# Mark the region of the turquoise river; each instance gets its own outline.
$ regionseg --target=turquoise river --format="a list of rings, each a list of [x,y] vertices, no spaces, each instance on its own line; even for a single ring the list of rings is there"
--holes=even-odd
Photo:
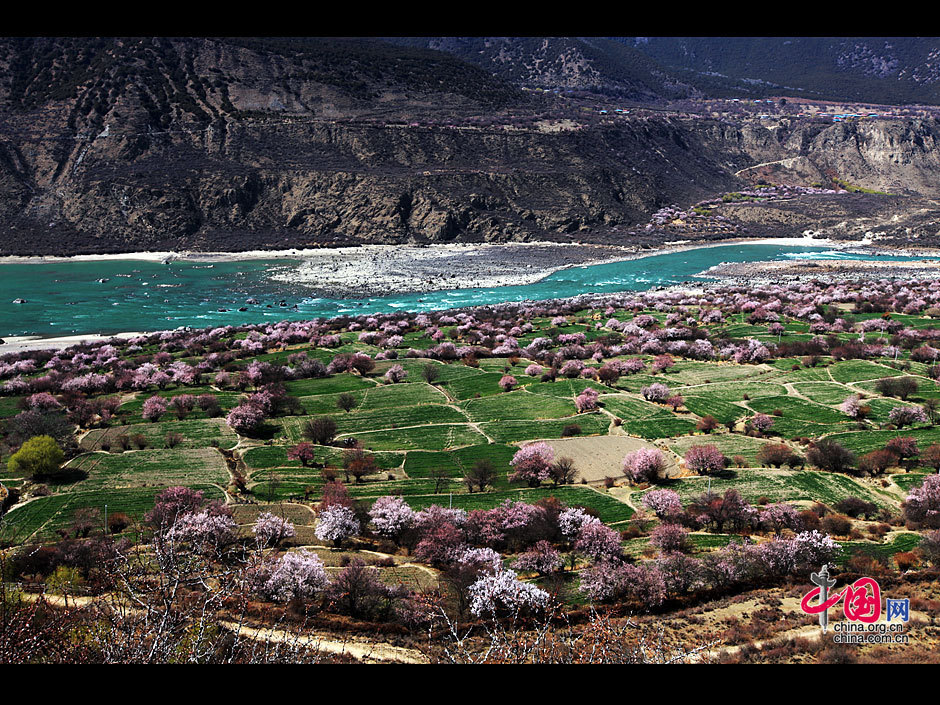
[[[815,247],[762,244],[737,244],[696,248],[607,264],[587,265],[557,271],[535,284],[390,295],[356,299],[321,298],[303,286],[272,279],[273,274],[285,274],[299,265],[296,259],[258,259],[210,263],[180,260],[165,264],[141,260],[51,261],[0,264],[0,337],[30,335],[49,337],[77,334],[108,335],[124,331],[154,331],[186,326],[198,327],[381,312],[432,310],[522,300],[542,300],[595,292],[643,290],[695,280],[697,274],[719,263],[807,258],[886,260],[915,260],[923,257],[861,254]],[[25,299],[27,303],[13,304],[15,299]]]

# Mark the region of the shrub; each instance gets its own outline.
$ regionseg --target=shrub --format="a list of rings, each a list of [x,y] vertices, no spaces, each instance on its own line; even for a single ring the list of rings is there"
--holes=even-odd
[[[8,468],[11,473],[18,475],[26,475],[37,478],[58,475],[65,456],[63,451],[52,437],[43,435],[31,438],[25,442],[17,452],[12,455],[8,462]]]
[[[700,474],[707,474],[719,472],[725,468],[725,457],[715,445],[694,445],[688,449],[684,457],[686,465],[689,469]]]
[[[142,412],[142,417],[146,420],[153,422],[157,422],[167,410],[167,401],[162,397],[158,396],[154,396],[144,401]]]
[[[706,415],[699,420],[696,425],[697,430],[701,431],[708,434],[719,426],[718,420],[713,415]]]
[[[662,452],[656,448],[641,448],[626,455],[622,462],[622,472],[635,484],[643,482],[655,482],[666,470],[666,460]]]
[[[846,536],[852,529],[852,524],[850,520],[844,516],[836,515],[830,515],[823,517],[820,521],[821,529],[825,532],[830,534]]]
[[[265,416],[263,412],[257,406],[250,404],[242,404],[233,408],[226,419],[228,424],[237,434],[249,436],[257,434],[263,425]]]
[[[829,439],[823,439],[808,450],[807,457],[810,463],[823,470],[831,472],[847,472],[855,463],[856,459],[853,453],[838,443]]]
[[[337,407],[342,410],[348,413],[350,411],[357,405],[357,401],[354,395],[348,392],[342,392],[337,398]]]
[[[302,435],[315,444],[320,445],[329,445],[335,437],[337,430],[336,422],[331,417],[319,417],[303,423]]]

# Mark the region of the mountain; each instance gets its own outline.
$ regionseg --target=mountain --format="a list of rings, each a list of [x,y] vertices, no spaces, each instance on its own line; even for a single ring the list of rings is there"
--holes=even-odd
[[[738,171],[766,162],[792,161],[791,167],[774,166],[778,179],[806,184],[837,177],[864,188],[936,198],[940,125],[928,118],[834,124],[786,119],[772,124],[746,118],[722,119],[648,111],[630,115],[602,115],[597,106],[609,104],[603,92],[658,101],[666,94],[689,96],[695,92],[637,49],[612,40],[448,40],[325,38],[6,38],[0,44],[0,254],[62,254],[182,249],[227,251],[357,244],[595,239],[610,242],[657,242],[667,236],[643,229],[653,212],[672,204],[684,206],[748,185]],[[569,96],[560,86],[588,93]]]
[[[700,90],[713,94],[752,96],[790,94],[811,98],[897,104],[904,103],[940,104],[940,39],[916,37],[623,37],[618,41],[643,53]]]
[[[665,69],[645,53],[627,43],[612,38],[594,37],[391,37],[386,40],[399,45],[440,50],[476,65],[515,85],[548,89],[574,89],[638,100],[688,97],[699,94],[693,85],[679,81],[674,72]]]

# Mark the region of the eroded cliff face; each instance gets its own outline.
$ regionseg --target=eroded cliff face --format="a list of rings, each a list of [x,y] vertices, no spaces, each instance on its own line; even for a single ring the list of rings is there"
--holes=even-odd
[[[935,121],[912,120],[908,121],[884,121],[836,124],[819,133],[808,146],[808,155],[821,169],[833,172],[846,181],[871,189],[893,193],[914,192],[932,197],[940,196],[940,152],[937,148],[940,131]]]
[[[63,58],[48,60],[49,47],[34,48],[24,69],[21,47],[0,46],[0,64],[13,78],[0,86],[0,254],[53,254],[168,249],[231,250],[374,243],[572,239],[601,236],[615,242],[665,204],[687,205],[741,187],[765,174],[783,182],[810,184],[838,178],[856,186],[899,194],[938,197],[937,122],[879,121],[835,125],[684,120],[672,118],[621,119],[607,123],[567,121],[559,130],[514,126],[511,119],[481,126],[466,116],[508,116],[530,108],[510,90],[474,70],[444,61],[428,74],[414,74],[438,59],[402,54],[391,72],[384,55],[369,64],[368,52],[287,56],[265,48],[205,40],[151,42],[115,41],[102,44],[90,58],[60,47]],[[435,115],[434,127],[414,125],[408,116],[419,110]],[[89,65],[85,72],[62,74],[71,65]],[[461,89],[449,88],[441,76],[450,76]]]
[[[650,213],[667,203],[697,200],[737,185],[729,167],[744,165],[750,157],[741,148],[715,149],[708,134],[666,121],[651,121],[608,128],[543,133],[523,130],[381,127],[307,120],[230,122],[201,132],[154,136],[122,136],[113,124],[86,143],[71,145],[71,151],[60,161],[41,149],[12,151],[21,159],[3,161],[4,249],[22,251],[27,242],[52,246],[69,230],[70,246],[91,249],[296,247],[355,242],[494,241],[559,236],[644,222]]]

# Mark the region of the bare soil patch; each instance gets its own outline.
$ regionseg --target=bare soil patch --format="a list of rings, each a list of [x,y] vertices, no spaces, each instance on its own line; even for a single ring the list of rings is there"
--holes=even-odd
[[[601,481],[607,476],[618,477],[622,475],[622,460],[626,454],[642,448],[658,448],[654,444],[641,439],[625,436],[592,436],[594,437],[570,438],[546,441],[554,449],[556,457],[568,457],[572,458],[579,473],[579,479],[583,478],[590,482]],[[667,474],[672,475],[678,471],[674,456],[668,451],[662,452],[667,460]]]

